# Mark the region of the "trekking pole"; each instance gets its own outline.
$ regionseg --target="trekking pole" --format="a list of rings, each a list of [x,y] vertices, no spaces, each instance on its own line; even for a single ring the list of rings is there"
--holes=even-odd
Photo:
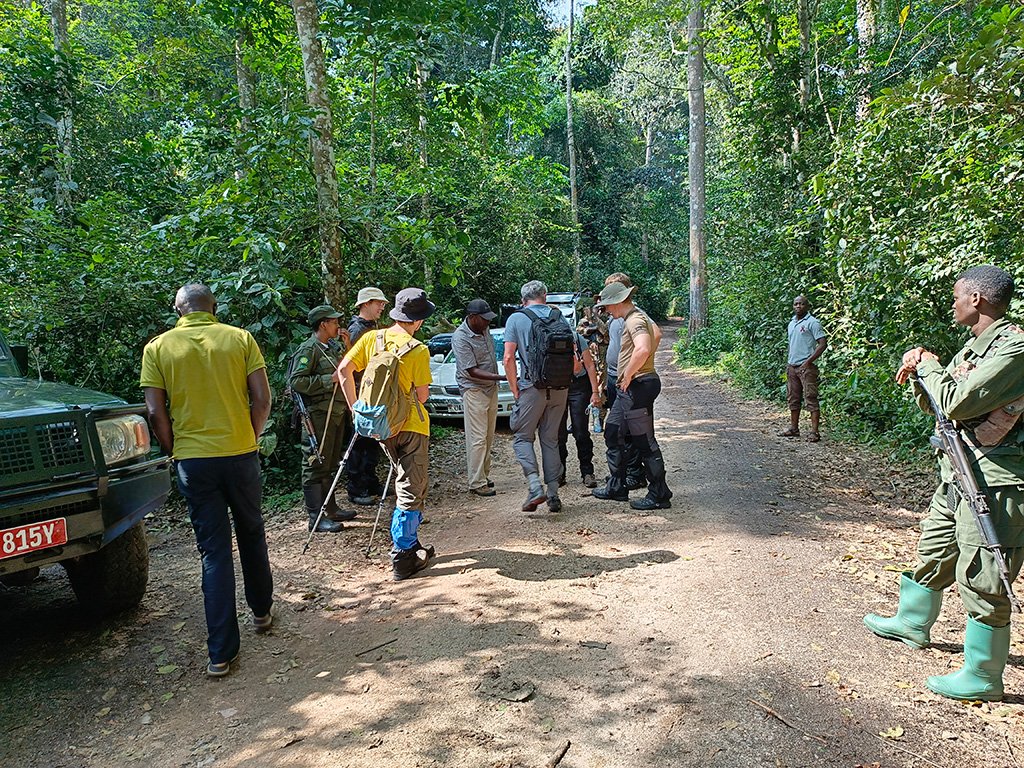
[[[388,456],[389,462],[389,469],[386,481],[382,492],[370,538],[364,554],[366,558],[370,558],[370,552],[375,535],[388,491],[395,468],[394,462]]]
[[[353,435],[340,463],[329,490],[325,496],[324,501],[302,549],[302,554],[306,553],[315,532],[325,512],[330,500],[333,496],[340,480],[342,474],[346,467],[358,435],[353,431]]]

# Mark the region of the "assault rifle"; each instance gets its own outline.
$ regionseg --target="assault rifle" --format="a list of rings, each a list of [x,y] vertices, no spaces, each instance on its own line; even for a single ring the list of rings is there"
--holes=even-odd
[[[316,435],[312,420],[303,398],[301,394],[289,387],[289,392],[298,410],[301,422],[307,432],[311,453],[308,460],[311,465],[315,464],[319,465],[323,464],[323,458]]]
[[[953,421],[944,413],[920,376],[914,375],[913,380],[925,395],[937,420],[936,434],[930,438],[931,445],[940,451],[949,459],[953,473],[953,484],[958,494],[968,503],[986,548],[991,552],[995,560],[1000,578],[1011,604],[1011,612],[1021,613],[1021,605],[1012,589],[1004,550],[998,539],[985,495],[978,486],[961,436]]]

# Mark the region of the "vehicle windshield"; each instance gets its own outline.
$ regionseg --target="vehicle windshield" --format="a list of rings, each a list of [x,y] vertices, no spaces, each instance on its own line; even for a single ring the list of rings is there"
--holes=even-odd
[[[569,293],[549,293],[547,296],[547,304],[572,304],[575,300],[575,294]]]
[[[504,354],[504,339],[503,332],[493,333],[492,331],[491,335],[494,346],[496,359],[500,361]],[[443,361],[444,364],[454,363],[455,361],[454,351],[449,351]]]

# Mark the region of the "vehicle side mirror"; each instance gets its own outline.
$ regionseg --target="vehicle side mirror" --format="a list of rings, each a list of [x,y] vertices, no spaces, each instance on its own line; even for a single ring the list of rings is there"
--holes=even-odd
[[[443,354],[436,354],[431,357],[432,361],[439,363],[443,362],[443,361],[445,357]]]
[[[29,358],[28,347],[25,345],[11,345],[11,351],[14,359],[21,373],[21,375],[27,377],[29,368]]]

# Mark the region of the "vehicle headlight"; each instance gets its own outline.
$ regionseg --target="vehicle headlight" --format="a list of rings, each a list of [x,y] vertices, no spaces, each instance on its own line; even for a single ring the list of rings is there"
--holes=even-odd
[[[95,422],[105,464],[111,466],[148,454],[150,450],[150,433],[146,420],[138,415],[127,415]]]
[[[444,385],[439,385],[431,384],[429,387],[429,395],[434,396],[442,396],[446,394]]]

